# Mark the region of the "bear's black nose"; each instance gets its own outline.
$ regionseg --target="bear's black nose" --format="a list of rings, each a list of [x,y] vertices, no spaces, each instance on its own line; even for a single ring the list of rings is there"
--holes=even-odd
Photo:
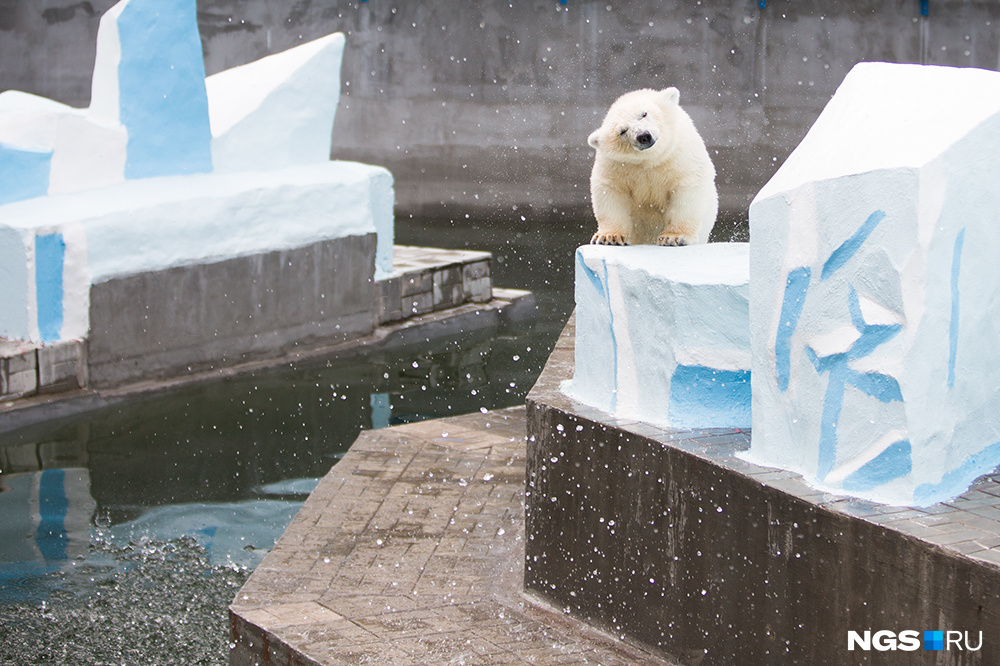
[[[646,131],[636,134],[636,142],[640,150],[644,150],[650,148],[655,142],[655,141],[650,133]]]

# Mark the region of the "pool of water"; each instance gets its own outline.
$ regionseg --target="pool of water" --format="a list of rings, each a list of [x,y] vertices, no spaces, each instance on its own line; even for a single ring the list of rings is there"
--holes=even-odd
[[[226,607],[250,571],[268,551],[317,481],[347,449],[360,430],[436,416],[505,406],[521,401],[531,378],[500,357],[531,356],[532,335],[499,341],[484,334],[439,342],[428,348],[346,361],[320,362],[308,367],[290,367],[172,393],[6,436],[0,503],[0,663],[154,663],[227,663]]]

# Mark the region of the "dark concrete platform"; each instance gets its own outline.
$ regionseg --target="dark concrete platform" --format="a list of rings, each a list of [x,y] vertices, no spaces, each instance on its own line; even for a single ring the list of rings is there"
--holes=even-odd
[[[528,399],[526,586],[580,618],[625,635],[684,664],[1000,664],[1000,473],[980,477],[969,491],[953,501],[923,508],[893,507],[823,493],[808,487],[796,473],[755,466],[736,456],[750,447],[748,430],[671,430],[614,418],[570,400],[559,389],[560,382],[573,376],[575,331],[569,323]],[[967,631],[974,648],[982,631],[980,650],[848,651],[848,632],[883,631]]]
[[[524,561],[524,408],[423,422],[363,433],[347,454],[320,483],[276,545],[235,598],[230,610],[234,647],[232,666],[260,665],[421,664],[585,664],[625,665],[669,663],[620,640],[591,628],[522,593]]]

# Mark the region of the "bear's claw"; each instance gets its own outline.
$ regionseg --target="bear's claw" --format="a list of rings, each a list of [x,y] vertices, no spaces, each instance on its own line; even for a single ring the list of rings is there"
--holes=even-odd
[[[665,234],[658,237],[657,241],[657,245],[664,246],[687,246],[691,241],[688,237],[676,235],[671,235]]]
[[[624,234],[618,233],[603,233],[599,232],[594,234],[590,242],[592,244],[626,246],[630,244]]]

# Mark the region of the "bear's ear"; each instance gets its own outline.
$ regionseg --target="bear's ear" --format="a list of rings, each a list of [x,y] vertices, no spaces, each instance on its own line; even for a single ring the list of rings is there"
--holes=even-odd
[[[592,148],[596,149],[599,147],[600,139],[600,130],[596,130],[588,136],[588,143]]]
[[[665,103],[677,105],[679,102],[679,90],[675,87],[670,87],[660,91],[660,93]]]

